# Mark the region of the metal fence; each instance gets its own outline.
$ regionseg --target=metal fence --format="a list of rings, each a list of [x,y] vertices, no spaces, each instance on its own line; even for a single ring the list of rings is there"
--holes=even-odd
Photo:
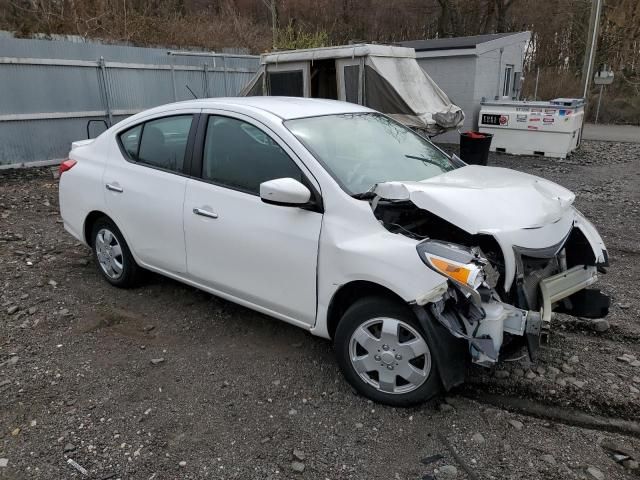
[[[110,125],[137,112],[162,104],[198,97],[235,96],[252,77],[259,65],[259,57],[229,53],[216,54],[204,52],[177,52],[164,49],[135,47],[63,40],[14,39],[4,33],[0,38],[0,168],[29,165],[54,164],[66,156],[72,141],[87,138],[86,124],[91,119],[104,119]]]

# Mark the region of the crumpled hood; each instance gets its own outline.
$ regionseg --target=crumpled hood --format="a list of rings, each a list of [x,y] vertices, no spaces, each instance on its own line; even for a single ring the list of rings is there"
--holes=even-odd
[[[504,168],[469,165],[423,181],[415,182],[402,182],[396,181],[377,184],[372,191],[383,199],[409,200],[420,208],[428,211],[446,220],[471,234],[484,233],[494,233],[524,229],[535,229],[557,222],[564,217],[575,199],[575,195],[565,188],[547,180],[531,175]]]

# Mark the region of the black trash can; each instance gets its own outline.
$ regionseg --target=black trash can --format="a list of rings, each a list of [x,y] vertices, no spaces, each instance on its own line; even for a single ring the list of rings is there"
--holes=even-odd
[[[460,134],[460,156],[463,161],[468,164],[478,165],[482,165],[486,166],[488,162],[488,156],[493,135],[492,134],[469,131]]]

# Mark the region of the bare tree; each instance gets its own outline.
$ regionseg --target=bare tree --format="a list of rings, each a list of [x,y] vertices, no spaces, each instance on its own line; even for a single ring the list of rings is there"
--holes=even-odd
[[[445,37],[460,36],[460,22],[459,18],[458,5],[450,0],[437,0],[440,7],[440,12],[438,29],[440,34]]]

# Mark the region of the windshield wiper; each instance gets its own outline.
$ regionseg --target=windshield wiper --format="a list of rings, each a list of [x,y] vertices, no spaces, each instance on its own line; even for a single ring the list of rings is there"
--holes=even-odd
[[[360,200],[369,200],[373,199],[376,195],[373,191],[364,191],[366,192],[357,193],[352,195],[352,198]]]
[[[411,155],[405,155],[406,158],[422,161],[422,162],[434,165],[442,169],[443,168],[442,164],[434,160],[428,158]]]

